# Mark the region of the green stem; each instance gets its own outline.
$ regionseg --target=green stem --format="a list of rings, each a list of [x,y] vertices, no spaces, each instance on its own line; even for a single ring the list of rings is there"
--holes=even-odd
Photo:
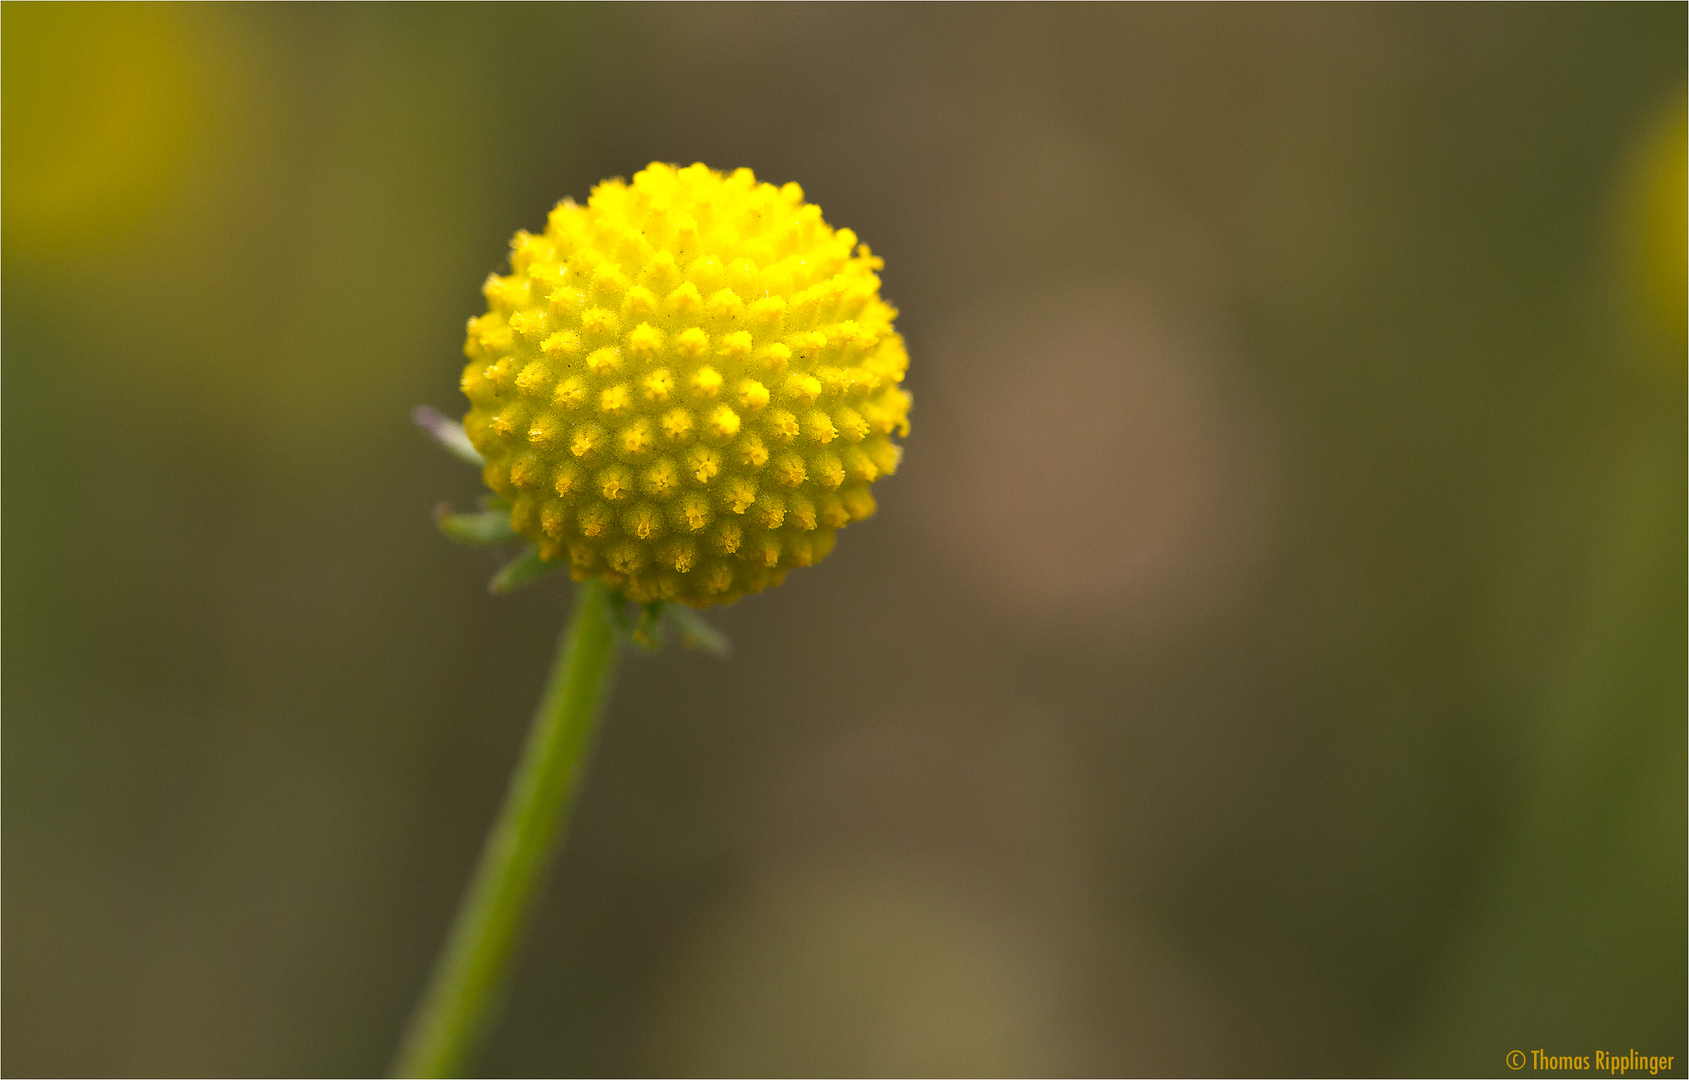
[[[564,828],[616,657],[607,591],[602,583],[591,579],[580,586],[575,614],[562,640],[520,762],[426,992],[401,1046],[393,1074],[402,1077],[459,1076],[472,1060],[505,981],[510,959]]]

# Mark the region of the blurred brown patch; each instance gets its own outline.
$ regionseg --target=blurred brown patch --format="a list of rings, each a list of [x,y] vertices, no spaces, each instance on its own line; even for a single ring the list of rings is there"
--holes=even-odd
[[[923,360],[931,366],[932,408],[919,412],[923,521],[943,557],[1012,618],[1153,631],[1179,624],[1221,604],[1263,554],[1270,541],[1277,463],[1258,411],[1240,399],[1211,335],[1181,325],[1141,292],[1119,283],[1093,282],[1058,292],[1040,289],[1000,296],[953,320]]]

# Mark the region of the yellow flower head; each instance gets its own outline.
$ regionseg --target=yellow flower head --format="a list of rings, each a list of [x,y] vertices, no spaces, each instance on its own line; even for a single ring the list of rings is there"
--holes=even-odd
[[[812,565],[832,550],[836,529],[875,512],[871,482],[896,470],[902,450],[890,436],[908,434],[909,395],[899,386],[909,361],[892,323],[897,311],[878,296],[880,260],[847,229],[833,230],[795,184],[759,184],[747,168],[725,176],[698,163],[682,169],[654,162],[628,183],[613,179],[596,186],[584,208],[567,198],[552,211],[543,235],[519,231],[512,241],[511,274],[487,279],[488,312],[469,321],[462,387],[471,403],[464,430],[485,461],[484,480],[512,502],[511,525],[549,560],[567,558],[574,578],[600,577],[635,601],[674,600],[698,607],[727,602],[781,582],[792,567]]]

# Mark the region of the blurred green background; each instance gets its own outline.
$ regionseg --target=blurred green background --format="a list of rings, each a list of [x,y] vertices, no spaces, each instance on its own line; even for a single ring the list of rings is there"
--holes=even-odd
[[[463,327],[516,228],[539,228],[554,201],[661,159],[788,179],[875,247],[913,359],[907,464],[825,564],[719,614],[739,651],[727,664],[678,651],[626,664],[576,820],[481,1067],[490,1074],[1504,1074],[1509,1049],[1686,1055],[1685,6],[3,6],[3,15],[3,1070],[10,1075],[352,1075],[384,1070],[498,802],[570,599],[566,581],[491,599],[496,556],[447,544],[429,520],[436,501],[470,506],[479,481],[409,427],[416,402],[457,411]]]

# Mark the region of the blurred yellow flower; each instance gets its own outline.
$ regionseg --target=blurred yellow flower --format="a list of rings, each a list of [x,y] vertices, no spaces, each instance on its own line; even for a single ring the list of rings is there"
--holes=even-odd
[[[1648,337],[1662,344],[1675,363],[1682,363],[1689,330],[1689,97],[1680,95],[1656,115],[1627,164],[1621,191],[1620,240],[1626,287],[1634,317]]]
[[[3,19],[3,190],[5,246],[8,252],[39,256],[78,256],[86,243],[132,225],[167,189],[179,171],[193,134],[196,78],[176,10],[154,4],[6,4]]]
[[[897,469],[911,398],[900,386],[909,360],[892,322],[897,312],[879,296],[881,261],[848,229],[832,229],[794,183],[776,189],[742,168],[727,176],[698,164],[682,169],[655,162],[631,180],[600,183],[583,208],[567,198],[552,211],[544,234],[516,233],[509,276],[491,276],[484,287],[490,310],[469,322],[462,387],[472,404],[463,426],[486,461],[483,477],[494,490],[512,499],[512,528],[537,543],[543,559],[568,559],[577,580],[598,576],[636,601],[673,600],[699,607],[731,601],[782,581],[791,568],[813,564],[833,549],[835,529],[875,512],[870,484]]]

